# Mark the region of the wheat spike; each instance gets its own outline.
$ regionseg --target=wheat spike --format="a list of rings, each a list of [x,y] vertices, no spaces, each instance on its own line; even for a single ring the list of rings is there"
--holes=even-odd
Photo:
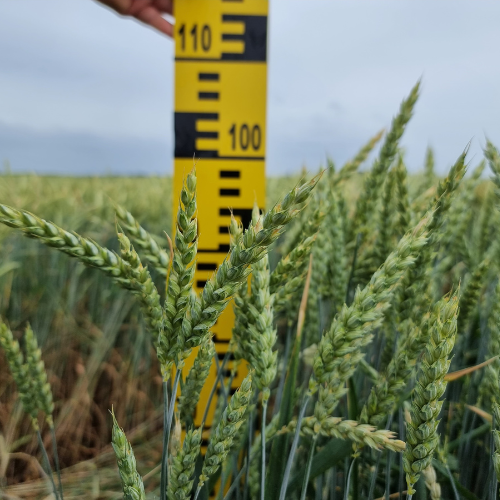
[[[142,480],[136,469],[136,460],[131,446],[127,439],[123,430],[119,426],[113,412],[111,414],[113,419],[112,440],[112,446],[116,456],[124,495],[124,500],[145,500],[146,497]]]
[[[439,437],[437,433],[438,417],[443,401],[440,399],[446,388],[447,383],[444,378],[449,369],[450,361],[449,356],[455,344],[459,301],[457,292],[450,297],[443,298],[436,304],[433,314],[435,319],[431,327],[430,338],[425,350],[422,364],[417,372],[417,382],[414,393],[411,409],[411,422],[407,423],[407,447],[403,456],[403,464],[406,474],[409,496],[416,492],[413,487],[417,481],[421,472],[431,464],[433,453],[439,442]]]
[[[8,226],[22,230],[26,236],[38,239],[43,243],[76,258],[87,266],[96,268],[103,272],[110,277],[120,286],[131,291],[138,296],[148,329],[156,337],[163,324],[163,312],[159,304],[159,296],[146,268],[141,267],[137,268],[132,267],[115,253],[101,246],[95,242],[76,233],[71,233],[26,211],[16,209],[0,204],[0,222]]]
[[[53,414],[54,406],[51,388],[47,376],[44,363],[41,356],[41,351],[38,346],[37,340],[32,328],[28,325],[25,331],[26,363],[30,380],[32,394],[36,401],[37,406],[45,413],[46,420],[51,428],[53,425]]]
[[[355,239],[358,233],[366,234],[366,227],[370,217],[374,212],[374,208],[379,197],[381,188],[387,173],[396,155],[399,141],[413,113],[413,109],[419,95],[420,82],[418,82],[411,91],[407,99],[402,102],[399,114],[393,118],[391,128],[385,138],[377,159],[374,164],[372,169],[364,181],[364,187],[362,193],[358,199],[356,205],[356,211],[353,226],[351,230],[349,240]]]
[[[424,475],[425,484],[430,493],[431,500],[441,500],[441,488],[439,482],[437,481],[437,477],[436,472],[433,466],[429,465],[427,468],[422,471],[423,477]]]
[[[362,147],[352,160],[350,160],[344,164],[342,168],[333,177],[332,182],[333,186],[337,186],[351,177],[366,160],[370,153],[380,140],[384,134],[384,130],[381,130],[364,145]]]
[[[182,388],[182,392],[179,398],[178,408],[182,421],[187,421],[191,419],[199,400],[200,394],[210,371],[215,353],[215,347],[212,340],[208,339],[205,343],[200,346],[193,365],[188,374],[185,382]]]
[[[163,276],[167,276],[168,272],[170,259],[168,253],[158,245],[155,238],[142,227],[132,214],[117,204],[115,207],[116,214],[120,221],[121,226],[124,228],[138,248],[140,248],[148,262],[150,262],[157,272]]]
[[[167,491],[167,496],[169,500],[189,500],[191,497],[191,491],[194,481],[193,476],[197,459],[200,452],[201,442],[201,429],[197,429],[188,431],[184,439],[183,445],[175,457],[173,458],[169,476],[170,478]]]
[[[188,345],[192,347],[197,346],[208,336],[210,330],[224,310],[240,286],[247,278],[251,270],[250,266],[258,261],[266,255],[269,247],[279,236],[283,232],[285,227],[304,207],[309,196],[319,179],[318,176],[307,183],[296,187],[286,195],[282,202],[276,205],[265,214],[262,220],[262,226],[257,231],[253,224],[246,230],[241,238],[232,248],[230,253],[214,275],[207,281],[199,299],[194,301],[183,321],[182,326]]]
[[[24,357],[20,348],[19,343],[13,336],[12,331],[0,318],[0,344],[5,352],[11,373],[18,388],[20,397],[24,410],[30,417],[36,431],[38,428],[37,418],[38,412],[38,395],[34,393],[28,366],[24,361]]]
[[[314,392],[321,388],[315,408],[315,414],[319,422],[331,415],[345,391],[344,383],[354,372],[360,359],[364,356],[362,348],[370,343],[373,336],[372,331],[382,323],[384,312],[389,306],[395,286],[408,268],[414,264],[420,250],[426,243],[426,230],[432,219],[432,215],[427,215],[416,227],[413,231],[407,233],[400,241],[395,251],[390,254],[384,263],[373,276],[369,284],[362,290],[358,289],[351,306],[344,306],[320,341],[317,354],[313,365],[314,375],[309,388]]]
[[[199,480],[198,491],[203,485],[218,469],[224,461],[240,428],[244,422],[252,394],[252,378],[249,374],[244,380],[238,390],[232,397],[227,407],[224,411],[219,423],[211,435],[209,445],[204,460],[201,474]]]

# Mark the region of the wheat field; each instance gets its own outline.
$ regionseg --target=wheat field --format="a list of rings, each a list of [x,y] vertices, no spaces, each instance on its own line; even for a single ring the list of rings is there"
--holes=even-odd
[[[420,93],[416,84],[385,131],[371,137],[350,162],[338,167],[330,160],[313,172],[290,178],[269,179],[266,213],[255,208],[249,228],[231,221],[231,253],[198,295],[192,290],[197,248],[196,168],[185,179],[174,228],[170,178],[60,178],[0,175],[0,492],[5,498],[246,499],[272,500],[410,498],[496,499],[500,474],[500,434],[497,430],[500,413],[500,309],[499,250],[500,155],[493,144],[486,140],[483,160],[469,160],[466,146],[450,161],[445,177],[437,176],[432,150],[422,153],[422,169],[409,175],[400,142]],[[247,363],[251,371],[231,397],[224,377],[218,377],[212,391],[218,405],[208,442],[202,454],[203,429],[193,425],[193,414],[215,354],[211,329],[226,307],[234,308],[235,319],[230,354],[235,363]],[[187,359],[195,360],[187,376],[181,374]]]

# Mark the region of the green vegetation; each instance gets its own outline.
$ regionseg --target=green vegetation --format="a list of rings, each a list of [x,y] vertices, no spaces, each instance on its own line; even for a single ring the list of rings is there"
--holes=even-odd
[[[399,142],[412,116],[420,89],[416,84],[385,134],[377,134],[339,171],[331,160],[317,175],[269,181],[267,212],[255,209],[249,228],[231,221],[231,253],[198,295],[192,290],[197,249],[197,181],[195,168],[185,179],[174,227],[169,178],[84,179],[5,175],[0,176],[0,491],[12,498],[54,498],[207,499],[218,488],[217,498],[229,500],[424,498],[497,498],[499,470],[500,366],[499,252],[500,154],[488,141],[484,155],[493,173],[492,181],[482,177],[486,162],[470,168],[466,152],[459,154],[443,180],[435,174],[432,149],[422,155],[422,174],[408,175]],[[223,376],[214,387],[219,403],[204,456],[204,428],[193,428],[193,414],[215,353],[211,329],[226,307],[234,307],[236,319],[230,348],[236,362],[249,364],[250,373],[230,398]],[[370,168],[358,172],[379,140],[382,144]],[[188,376],[182,377],[181,369],[190,355],[196,357]],[[179,386],[183,393],[175,409]]]

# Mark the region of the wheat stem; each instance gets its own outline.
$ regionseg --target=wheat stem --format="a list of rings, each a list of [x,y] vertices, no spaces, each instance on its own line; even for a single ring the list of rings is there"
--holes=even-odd
[[[293,462],[297,448],[300,434],[300,430],[301,426],[310,397],[309,393],[307,393],[303,400],[298,416],[297,425],[292,443],[285,470],[283,477],[283,480],[279,496],[279,500],[285,500],[288,483]]]
[[[171,397],[169,402],[166,425],[166,430],[164,427],[164,432],[166,431],[166,439],[164,442],[164,454],[162,454],[162,474],[161,479],[164,486],[164,494],[165,496],[160,499],[162,500],[166,500],[166,494],[168,486],[168,457],[171,429],[175,405],[177,392],[178,387],[182,371],[179,367],[176,370],[172,391]]]
[[[247,460],[246,470],[245,474],[246,474],[244,487],[244,491],[243,500],[247,500],[250,492],[250,466],[252,455],[251,457],[252,441],[254,437],[254,408],[252,408],[249,415],[248,436],[248,440],[246,460]]]
[[[266,422],[268,403],[268,399],[263,399],[262,404],[262,414],[261,437],[261,457],[262,455],[261,464],[261,500],[264,500],[265,496],[265,481],[266,459]]]
[[[316,434],[311,441],[310,449],[308,455],[305,472],[302,485],[302,490],[300,500],[306,500],[307,487],[309,480],[311,470],[312,462],[317,441],[319,434]]]
[[[357,457],[354,457],[350,465],[347,478],[344,495],[344,500],[349,500],[349,494],[351,479],[354,468],[354,465]]]
[[[162,383],[163,395],[163,444],[161,466],[160,493],[160,499],[163,500],[166,498],[167,485],[168,463],[167,456],[168,458],[168,442],[170,431],[167,424],[169,411],[168,384],[168,382],[164,380]]]
[[[205,425],[209,410],[218,384],[222,376],[223,371],[228,361],[231,356],[231,352],[232,351],[228,350],[225,355],[221,364],[217,371],[216,377],[212,386],[205,408],[202,420],[201,427],[203,429]]]
[[[55,429],[53,425],[50,428],[52,444],[53,453],[55,465],[56,470],[58,479],[59,492],[61,500],[65,497],[63,495],[63,491],[59,459],[57,446]]]
[[[45,449],[41,435],[40,431],[37,429],[36,433],[40,450],[41,450],[46,469],[48,477],[50,481],[56,500],[60,498],[54,480],[50,463],[49,458]]]

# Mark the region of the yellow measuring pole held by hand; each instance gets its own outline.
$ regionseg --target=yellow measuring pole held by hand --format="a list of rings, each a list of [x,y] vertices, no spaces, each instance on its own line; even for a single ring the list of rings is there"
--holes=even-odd
[[[265,202],[266,100],[267,76],[267,24],[268,0],[175,0],[175,114],[174,215],[177,211],[183,180],[193,166],[193,156],[197,162],[197,175],[198,225],[199,237],[195,279],[195,290],[200,293],[209,278],[226,257],[230,244],[229,228],[231,212],[246,228],[251,220],[252,208],[255,200],[262,209]],[[214,341],[218,358],[222,360],[229,347],[234,319],[233,307],[227,307],[213,328]],[[214,361],[194,418],[195,427],[200,425],[216,375],[216,365]],[[230,394],[237,389],[246,374],[247,367],[240,363],[240,369],[232,381]],[[209,410],[205,428],[211,429],[216,403],[214,399]],[[194,352],[184,368],[186,375],[194,360]],[[230,361],[226,366],[225,377],[229,376],[234,364]]]

